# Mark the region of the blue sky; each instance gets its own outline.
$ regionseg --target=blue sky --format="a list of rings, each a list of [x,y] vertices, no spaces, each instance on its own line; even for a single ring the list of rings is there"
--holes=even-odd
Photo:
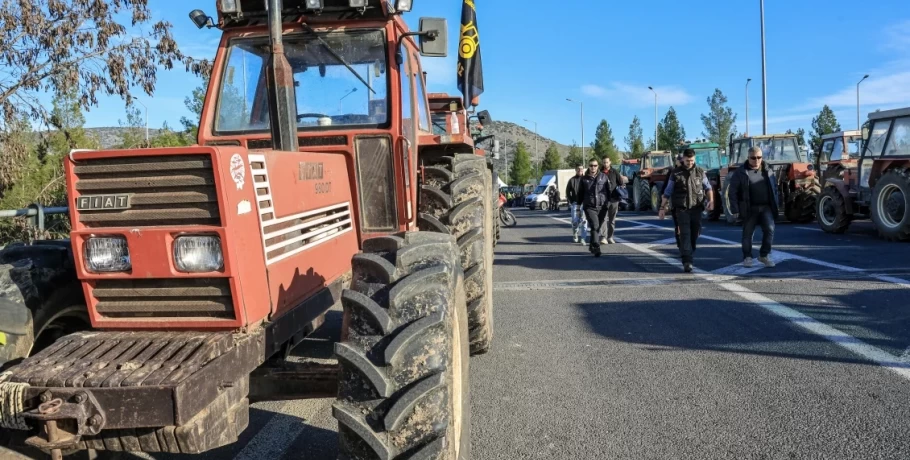
[[[654,134],[654,98],[647,86],[654,86],[658,93],[660,118],[673,104],[690,138],[700,136],[703,129],[699,116],[707,111],[706,98],[720,87],[737,115],[738,130],[745,129],[745,82],[749,77],[750,131],[762,132],[759,2],[755,0],[648,0],[633,2],[578,0],[555,2],[507,0],[476,0],[486,87],[479,108],[489,110],[494,119],[516,122],[532,129],[536,120],[540,134],[566,144],[581,140],[579,105],[567,102],[566,98],[584,101],[585,143],[589,143],[601,118],[609,121],[620,148],[633,116],[640,116],[646,139]],[[810,129],[811,120],[826,102],[832,107],[845,130],[856,128],[856,84],[867,72],[871,77],[861,84],[862,117],[871,111],[910,105],[910,7],[905,0],[881,0],[864,4],[846,0],[765,1],[769,133],[801,128]],[[414,11],[405,17],[415,29],[421,16],[444,17],[449,20],[449,57],[426,59],[430,91],[455,92],[455,64],[461,0],[415,0]],[[217,29],[197,30],[186,15],[194,6],[215,15],[214,1],[191,5],[173,0],[154,0],[153,13],[173,23],[176,39],[184,51],[196,57],[213,57],[221,33]],[[149,108],[150,127],[179,126],[179,118],[189,114],[182,101],[201,81],[179,69],[160,72],[155,97],[139,96]],[[101,106],[86,114],[87,126],[117,126],[117,119],[125,119],[123,102],[116,98],[101,98]]]

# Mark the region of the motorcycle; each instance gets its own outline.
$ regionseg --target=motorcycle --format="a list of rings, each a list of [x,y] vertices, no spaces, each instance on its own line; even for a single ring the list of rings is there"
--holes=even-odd
[[[499,217],[502,223],[507,226],[510,227],[517,225],[517,221],[512,213],[504,205],[506,201],[504,195],[500,194],[499,203]]]

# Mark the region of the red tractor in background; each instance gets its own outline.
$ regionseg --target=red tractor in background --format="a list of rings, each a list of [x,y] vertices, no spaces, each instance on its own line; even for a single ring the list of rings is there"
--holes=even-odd
[[[731,134],[728,152],[730,161],[728,165],[720,169],[721,195],[724,215],[729,224],[737,222],[730,211],[728,191],[730,173],[744,163],[747,159],[749,149],[754,146],[762,148],[764,161],[776,173],[779,193],[779,207],[788,221],[799,223],[814,221],[817,198],[820,192],[820,185],[814,166],[806,161],[799,148],[797,134],[771,134],[734,138]]]
[[[216,20],[195,9],[190,15],[197,26],[223,30],[202,112],[197,147],[71,152],[65,163],[72,229],[70,240],[16,248],[1,255],[17,291],[0,299],[0,307],[14,314],[0,316],[0,330],[10,333],[0,385],[2,434],[57,457],[81,449],[184,453],[201,453],[234,442],[247,426],[250,401],[334,396],[333,414],[339,424],[339,455],[348,458],[468,458],[470,444],[469,355],[488,352],[492,342],[493,182],[486,160],[471,149],[457,150],[434,139],[420,56],[445,56],[448,30],[444,20],[423,18],[418,32],[411,32],[402,18],[412,3],[387,0],[220,1]],[[285,359],[326,322],[326,313],[338,303],[344,310],[333,362],[301,366]],[[58,325],[50,336],[38,323]]]
[[[660,204],[660,193],[675,163],[671,151],[647,151],[640,159],[640,168],[634,172],[631,181],[631,203],[633,210],[642,211],[652,210],[656,212]]]

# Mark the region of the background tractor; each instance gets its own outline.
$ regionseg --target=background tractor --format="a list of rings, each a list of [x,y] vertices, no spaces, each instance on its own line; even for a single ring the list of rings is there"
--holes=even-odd
[[[715,206],[714,210],[707,214],[709,220],[718,220],[720,216],[723,212],[720,205],[720,173],[722,169],[727,167],[729,163],[729,157],[725,154],[721,152],[721,146],[704,139],[694,141],[682,144],[678,147],[678,151],[682,152],[687,149],[693,149],[696,154],[695,161],[696,165],[704,169],[712,187],[714,198]]]
[[[829,166],[824,177],[824,190],[818,204],[818,221],[821,228],[830,233],[844,233],[854,217],[871,216],[880,237],[894,241],[910,241],[910,149],[910,108],[871,112],[862,132],[863,142],[860,156],[854,169],[847,165]],[[849,137],[835,138],[833,143],[844,142],[856,135],[851,133]],[[831,160],[836,161],[832,155]]]
[[[761,147],[764,161],[775,173],[778,181],[779,199],[779,209],[783,211],[787,220],[798,223],[806,223],[815,219],[815,209],[820,190],[820,186],[814,166],[806,161],[798,146],[797,134],[773,134],[735,138],[731,135],[728,152],[730,160],[728,166],[721,168],[720,174],[723,211],[728,222],[735,223],[735,219],[730,212],[729,201],[729,183],[727,179],[732,171],[742,166],[748,158],[748,150],[754,146]]]
[[[660,192],[669,175],[670,170],[674,167],[673,153],[669,151],[647,151],[640,159],[640,169],[632,175],[631,190],[632,205],[636,211],[658,210],[660,202]]]
[[[868,217],[868,208],[864,209],[866,213],[856,213],[848,215],[846,211],[846,199],[851,190],[855,193],[858,182],[858,162],[861,152],[863,138],[861,131],[840,131],[822,136],[822,145],[819,154],[815,156],[815,167],[819,177],[822,190],[818,200],[816,215],[820,227],[824,230],[831,233],[844,233],[856,214],[862,214]],[[839,184],[847,193],[842,195],[838,188]]]
[[[420,56],[446,56],[448,27],[443,19],[422,18],[419,32],[410,32],[402,17],[412,2],[327,0],[219,1],[217,19],[197,9],[189,15],[198,27],[217,27],[223,31],[204,101],[196,147],[71,152],[64,164],[72,230],[69,240],[8,248],[2,254],[8,280],[0,300],[0,330],[20,333],[13,347],[2,347],[7,360],[0,382],[2,433],[14,445],[40,449],[55,458],[77,450],[200,453],[234,442],[247,426],[250,402],[335,396],[332,412],[339,424],[339,455],[348,458],[467,458],[470,445],[469,356],[487,352],[492,345],[493,180],[487,162],[466,139],[448,144],[434,137]],[[329,327],[336,340],[331,360],[310,348],[309,335]],[[50,334],[41,324],[56,325]]]

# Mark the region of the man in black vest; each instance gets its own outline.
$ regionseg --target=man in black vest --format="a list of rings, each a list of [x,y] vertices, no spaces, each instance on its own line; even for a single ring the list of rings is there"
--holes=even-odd
[[[590,235],[589,250],[598,258],[601,254],[599,239],[599,230],[607,211],[609,203],[609,194],[611,189],[608,176],[598,170],[598,163],[596,159],[591,159],[588,164],[588,170],[582,180],[583,209],[589,224]]]
[[[712,189],[704,170],[695,165],[695,151],[687,148],[683,153],[683,166],[672,170],[663,195],[659,218],[664,220],[669,200],[672,200],[676,231],[684,270],[688,273],[692,271],[693,257],[697,239],[700,234],[702,213],[705,209],[704,200],[708,199],[707,210],[711,211],[714,205]]]

